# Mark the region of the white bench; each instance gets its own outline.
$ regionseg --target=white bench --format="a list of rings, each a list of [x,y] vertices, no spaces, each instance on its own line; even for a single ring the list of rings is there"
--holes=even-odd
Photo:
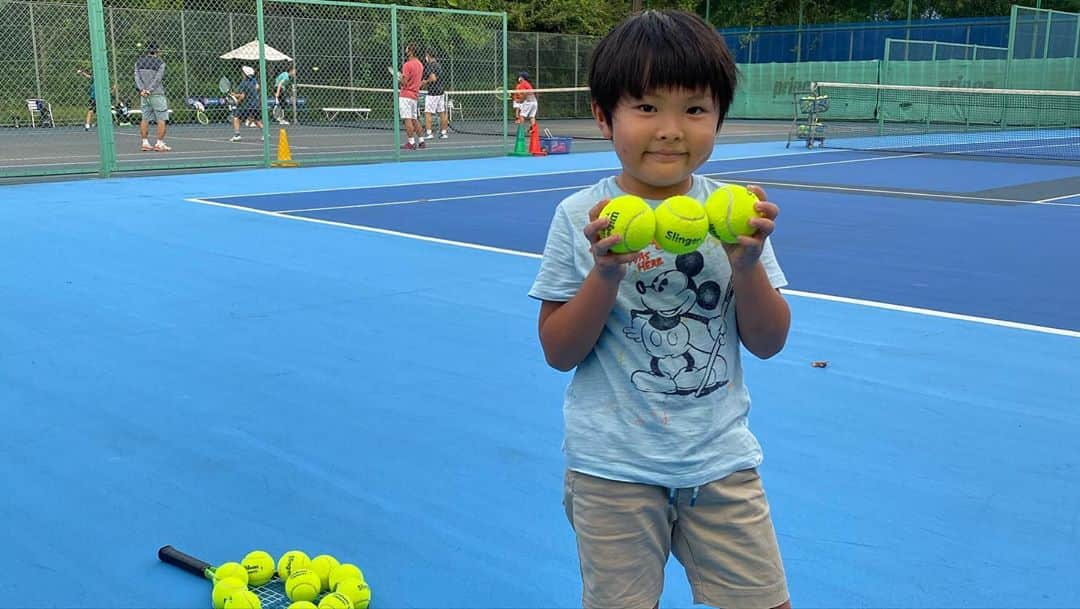
[[[355,113],[360,120],[366,120],[371,112],[371,108],[327,108],[325,107],[321,109],[324,113],[327,121],[334,121],[340,113]]]

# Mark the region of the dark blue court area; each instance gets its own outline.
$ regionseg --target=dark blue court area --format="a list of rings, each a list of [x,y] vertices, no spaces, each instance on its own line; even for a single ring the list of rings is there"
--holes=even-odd
[[[249,551],[328,553],[363,568],[376,609],[549,609],[581,606],[581,583],[574,538],[563,509],[562,402],[569,376],[547,367],[537,337],[538,303],[528,297],[553,209],[563,197],[615,171],[611,152],[555,156],[258,170],[11,185],[0,187],[0,405],[6,425],[0,460],[6,483],[0,510],[0,608],[209,608],[209,582],[158,561],[156,551],[167,543],[215,564],[238,560]],[[718,146],[703,172],[732,182],[761,184],[782,209],[773,245],[786,276],[793,323],[785,350],[766,361],[744,352],[745,377],[753,399],[750,421],[766,455],[762,471],[795,608],[1080,608],[1080,375],[1080,170],[1075,163],[786,149],[781,143]],[[681,567],[670,561],[661,609],[694,607]]]
[[[781,209],[775,248],[796,289],[1080,331],[1080,290],[1067,280],[1080,266],[1080,253],[1070,236],[1080,234],[1080,194],[1056,204],[1037,201],[1080,191],[1080,168],[1074,163],[1045,164],[933,157],[925,154],[878,154],[835,152],[711,161],[700,172],[727,181],[762,184]],[[459,181],[360,188],[211,197],[207,200],[255,209],[537,254],[542,252],[548,222],[559,200],[612,172],[599,170]]]

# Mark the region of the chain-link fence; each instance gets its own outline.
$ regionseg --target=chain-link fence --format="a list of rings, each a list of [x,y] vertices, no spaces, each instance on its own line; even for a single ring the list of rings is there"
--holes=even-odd
[[[0,12],[0,120],[0,177],[77,172],[227,166],[265,166],[291,155],[296,160],[359,162],[402,158],[401,143],[406,141],[396,73],[402,68],[406,43],[412,43],[422,60],[425,49],[434,52],[441,88],[503,90],[507,87],[505,15],[501,14],[316,0],[206,0],[183,10],[151,8],[134,0],[95,0],[81,4],[60,0],[12,0]],[[503,154],[513,147],[505,136],[472,141],[461,136],[427,151],[426,156],[458,157]],[[487,104],[485,120],[506,122],[506,104]],[[424,123],[424,97],[432,88],[427,84],[416,104],[420,121]],[[436,125],[448,113],[432,111]],[[104,92],[99,104],[94,91]]]
[[[0,13],[0,79],[4,84],[0,89],[0,136],[4,140],[0,145],[7,160],[0,172],[20,175],[94,171],[99,165],[100,153],[97,140],[84,133],[96,121],[90,39],[86,5],[19,1],[5,2]],[[73,144],[72,132],[80,134],[79,143]],[[41,167],[40,162],[52,161],[51,166]]]

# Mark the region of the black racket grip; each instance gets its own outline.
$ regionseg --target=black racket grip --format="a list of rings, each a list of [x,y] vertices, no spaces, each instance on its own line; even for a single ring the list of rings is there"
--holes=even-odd
[[[211,578],[213,571],[210,564],[181,552],[170,545],[166,545],[159,549],[158,556],[161,561],[178,567],[201,577]]]

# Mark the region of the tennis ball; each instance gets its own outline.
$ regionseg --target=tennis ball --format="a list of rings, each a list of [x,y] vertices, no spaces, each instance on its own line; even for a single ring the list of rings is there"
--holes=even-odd
[[[214,570],[214,581],[215,583],[228,578],[240,579],[245,586],[249,583],[249,576],[248,572],[240,563],[234,562],[225,562]]]
[[[295,571],[308,568],[310,564],[310,558],[303,552],[299,550],[291,550],[284,553],[279,559],[277,563],[277,573],[280,578],[287,581],[290,575]]]
[[[275,562],[272,556],[267,552],[261,550],[257,550],[249,553],[242,559],[241,564],[246,570],[249,577],[247,582],[251,585],[256,586],[264,584],[269,581],[273,577],[275,569]]]
[[[288,605],[287,609],[317,609],[317,605],[313,602],[309,601],[297,601]]]
[[[326,595],[320,601],[318,605],[318,609],[354,609],[351,600],[346,596],[342,594],[334,592]]]
[[[641,198],[633,195],[621,195],[611,199],[604,207],[598,217],[610,219],[608,226],[599,232],[598,237],[602,239],[614,234],[622,235],[622,240],[611,247],[611,252],[620,254],[636,252],[648,246],[654,238],[656,223],[653,211],[649,205]]]
[[[742,186],[729,184],[715,190],[708,198],[705,206],[708,217],[710,233],[718,239],[729,244],[737,243],[739,235],[751,235],[757,230],[749,225],[749,219],[760,216],[753,206],[759,199],[753,192]]]
[[[340,582],[337,587],[336,592],[348,597],[352,603],[353,609],[368,609],[371,601],[372,594],[371,589],[365,581],[353,578]]]
[[[364,577],[362,572],[356,565],[349,563],[343,563],[333,570],[330,575],[329,580],[330,590],[336,590],[338,584],[349,579],[358,579],[364,582]]]
[[[314,572],[306,569],[301,569],[293,571],[286,581],[285,586],[285,591],[290,600],[297,601],[312,601],[317,597],[321,590],[321,582],[318,575]]]
[[[247,590],[246,584],[238,578],[232,577],[227,577],[217,581],[213,586],[212,595],[212,605],[214,609],[224,609],[225,603],[227,599],[237,592]]]
[[[225,600],[224,609],[261,609],[261,601],[257,595],[250,591],[246,590],[232,595]]]
[[[704,207],[694,198],[682,194],[665,199],[655,210],[656,225],[655,230],[655,239],[659,246],[667,252],[678,254],[688,253],[696,250],[703,243],[709,232],[709,223]]]
[[[328,591],[332,590],[329,584],[329,577],[331,572],[340,565],[337,559],[330,555],[324,554],[312,559],[308,569],[317,573],[321,581],[321,589]]]

